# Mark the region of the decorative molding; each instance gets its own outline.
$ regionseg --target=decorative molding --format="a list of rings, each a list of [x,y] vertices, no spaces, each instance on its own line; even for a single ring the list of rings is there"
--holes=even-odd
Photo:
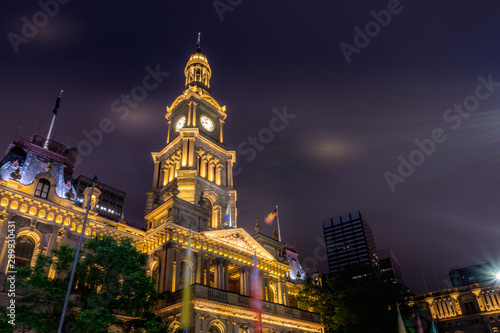
[[[232,229],[202,232],[206,237],[217,241],[229,246],[248,253],[248,254],[252,255],[256,252],[258,257],[263,257],[268,260],[273,261],[277,260],[265,249],[252,237],[243,229],[239,228],[237,229]]]

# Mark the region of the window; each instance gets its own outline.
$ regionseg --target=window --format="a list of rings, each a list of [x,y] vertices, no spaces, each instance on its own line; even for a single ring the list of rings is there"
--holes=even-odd
[[[221,329],[216,325],[212,325],[209,330],[210,333],[222,333]]]
[[[203,208],[205,208],[212,216],[212,205],[211,201],[206,198],[204,198],[203,203]],[[208,225],[213,228],[217,228],[217,221],[211,217],[209,218]]]
[[[34,250],[35,242],[30,237],[26,236],[20,236],[17,240],[15,247],[15,253],[16,255],[15,260],[15,264],[16,268],[26,267],[30,265]]]
[[[50,184],[48,180],[44,179],[40,179],[37,185],[35,192],[35,196],[40,197],[46,199],[48,198],[48,196],[50,188]]]

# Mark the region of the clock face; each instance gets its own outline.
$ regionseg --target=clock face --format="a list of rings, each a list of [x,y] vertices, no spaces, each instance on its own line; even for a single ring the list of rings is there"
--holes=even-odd
[[[200,121],[203,127],[208,131],[213,131],[215,127],[214,122],[208,117],[204,115],[203,114],[200,118]]]
[[[178,119],[175,125],[175,131],[178,132],[179,132],[180,129],[183,128],[186,122],[186,118],[187,117],[183,116],[182,117]]]

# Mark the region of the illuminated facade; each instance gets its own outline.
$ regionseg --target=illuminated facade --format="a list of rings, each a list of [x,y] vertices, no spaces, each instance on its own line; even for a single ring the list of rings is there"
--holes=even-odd
[[[457,287],[449,289],[417,296],[408,297],[410,305],[418,305],[426,309],[433,319],[445,322],[446,333],[470,333],[489,332],[496,333],[500,332],[500,286],[498,284],[489,283],[485,284],[475,284],[462,287]]]
[[[211,68],[201,49],[197,48],[190,58],[185,69],[186,80],[184,92],[167,108],[167,141],[164,150],[152,153],[154,164],[152,188],[147,194],[145,231],[127,225],[124,220],[114,221],[98,215],[97,204],[101,191],[97,188],[91,195],[89,187],[83,192],[83,208],[90,199],[91,209],[85,235],[106,234],[117,238],[130,237],[137,241],[138,248],[149,255],[148,271],[156,279],[158,291],[167,297],[156,306],[155,310],[172,328],[180,324],[182,273],[189,269],[193,292],[193,315],[191,332],[253,333],[255,314],[249,309],[249,271],[256,253],[261,274],[261,296],[263,303],[262,321],[265,332],[323,332],[319,315],[298,309],[294,297],[303,284],[303,280],[289,275],[291,268],[283,244],[272,238],[258,233],[253,236],[237,226],[237,193],[233,186],[232,168],[235,161],[235,152],[225,150],[223,129],[227,115],[225,106],[220,106],[210,93]],[[76,202],[76,193],[71,176],[76,151],[64,147],[43,149],[43,145],[27,142],[23,147],[11,146],[0,167],[2,177],[0,181],[0,237],[6,238],[8,221],[16,221],[18,242],[15,249],[25,257],[17,259],[24,265],[32,265],[37,253],[49,254],[51,249],[62,244],[76,245],[85,212]],[[1,273],[7,272],[7,248],[3,243],[0,255]],[[189,245],[194,251],[193,261],[186,261],[186,252]],[[37,162],[30,164],[20,157],[32,154]],[[188,232],[193,240],[188,244]],[[5,282],[5,273],[0,276]]]

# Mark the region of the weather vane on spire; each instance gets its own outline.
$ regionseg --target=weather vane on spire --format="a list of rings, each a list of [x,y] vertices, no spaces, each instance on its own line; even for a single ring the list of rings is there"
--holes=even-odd
[[[197,48],[200,48],[201,38],[201,34],[199,31],[198,35],[197,44]]]

